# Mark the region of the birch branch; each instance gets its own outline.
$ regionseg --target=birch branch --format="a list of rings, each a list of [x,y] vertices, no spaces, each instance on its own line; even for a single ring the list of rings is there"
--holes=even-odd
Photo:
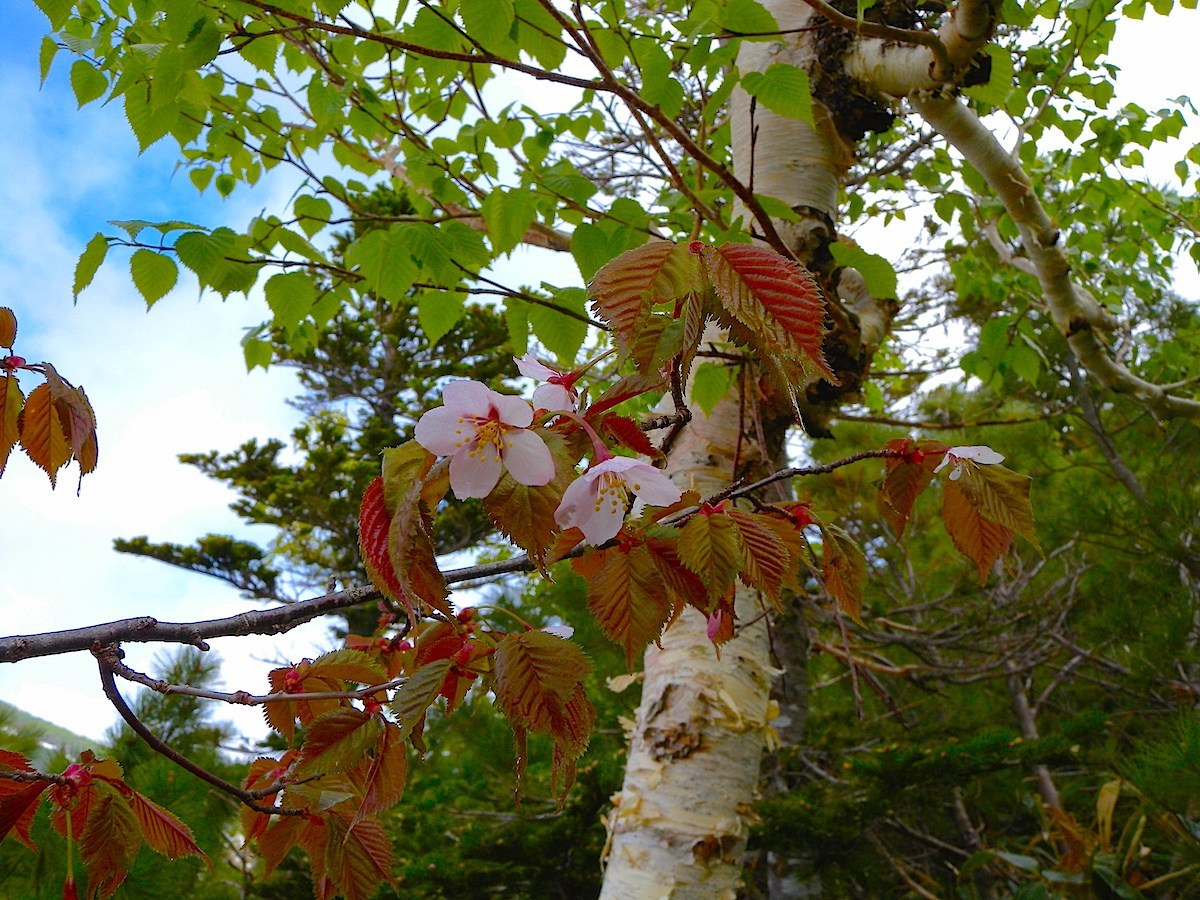
[[[1114,321],[1087,290],[1072,280],[1070,267],[1059,240],[1059,230],[1045,212],[1025,171],[966,105],[954,99],[916,95],[910,99],[917,112],[954,147],[987,181],[1018,228],[1027,256],[1033,265],[1049,312],[1079,362],[1104,387],[1129,396],[1159,419],[1178,417],[1200,418],[1200,401],[1171,395],[1164,387],[1148,382],[1131,372],[1108,352],[1100,333],[1112,329]]]

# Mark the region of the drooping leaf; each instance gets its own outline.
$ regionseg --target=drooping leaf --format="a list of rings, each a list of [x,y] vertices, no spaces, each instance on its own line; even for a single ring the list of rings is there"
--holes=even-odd
[[[314,775],[346,772],[358,764],[368,750],[374,746],[384,725],[378,717],[357,708],[348,707],[328,713],[313,721],[307,731],[295,772],[297,777],[304,778]]]
[[[149,308],[170,291],[175,285],[178,278],[178,267],[173,259],[162,254],[143,248],[136,251],[130,258],[130,270],[133,282]]]
[[[983,516],[980,511],[977,494],[971,490],[970,475],[953,481],[945,480],[942,515],[945,526],[956,548],[976,564],[981,584],[985,582],[993,565],[1011,546],[1013,533],[1010,529]]]
[[[858,246],[843,240],[830,244],[830,250],[836,263],[840,266],[855,268],[862,276],[868,291],[874,299],[896,298],[898,294],[898,285],[896,273],[890,262],[885,257],[870,253]]]
[[[336,883],[347,900],[368,900],[376,895],[382,884],[395,884],[390,871],[392,855],[391,841],[383,826],[374,818],[355,820],[339,815],[330,815],[327,820],[328,833],[325,845],[324,873]]]
[[[517,634],[509,634],[497,645],[495,670],[497,702],[510,718],[517,720],[535,730],[546,730],[550,721],[550,712],[556,706],[567,701],[591,669],[591,664],[578,646],[569,641],[541,631],[530,631]]]
[[[625,401],[649,392],[662,391],[668,387],[666,381],[660,372],[645,374],[636,374],[623,377],[608,388],[587,407],[586,417],[591,420]]]
[[[975,492],[979,511],[984,517],[1022,536],[1036,547],[1038,546],[1030,498],[1031,478],[1015,472],[999,464],[973,466],[968,464],[958,481],[965,482],[962,488]]]
[[[370,581],[384,596],[396,602],[402,602],[403,592],[387,552],[387,537],[391,522],[391,516],[385,503],[383,478],[379,476],[370,483],[364,493],[360,507],[359,522],[359,538],[361,555]]]
[[[362,771],[361,780],[355,779],[360,797],[352,825],[366,818],[371,817],[399,802],[404,792],[407,773],[407,757],[402,733],[395,723],[386,722],[375,745],[373,754],[360,764]]]
[[[96,233],[88,242],[76,265],[73,283],[73,296],[77,300],[80,293],[88,287],[106,256],[109,244],[103,233]]]
[[[724,510],[708,509],[692,517],[683,527],[678,544],[679,557],[686,566],[697,574],[706,587],[710,599],[723,595],[743,566],[742,552],[737,526]]]
[[[4,790],[0,791],[0,843],[11,833],[28,848],[37,852],[37,847],[30,836],[30,829],[43,793],[50,785],[49,781],[36,782],[27,784],[7,780],[4,784]],[[33,771],[30,767],[22,771]]]
[[[4,307],[0,307],[0,348],[9,349],[13,347],[17,333],[17,320],[15,314],[10,308]]]
[[[264,877],[269,876],[278,866],[292,848],[302,844],[307,832],[313,828],[319,828],[324,832],[324,826],[316,824],[307,817],[293,816],[280,816],[256,838],[256,845],[264,863]]]
[[[56,482],[57,472],[71,459],[71,448],[64,424],[52,397],[50,387],[43,383],[30,392],[18,418],[18,428],[21,445],[31,460],[47,473],[53,486]]]
[[[888,441],[884,449],[895,450],[905,453],[904,457],[888,457],[885,462],[886,472],[878,499],[879,512],[892,528],[898,542],[902,537],[915,500],[934,478],[934,470],[944,457],[947,446],[933,440],[915,441],[906,438]]]
[[[79,464],[81,477],[95,470],[98,459],[97,425],[94,410],[82,388],[67,384],[50,364],[44,363],[44,371],[54,407],[65,430],[72,455]]]
[[[673,605],[668,594],[668,589],[645,545],[639,545],[628,549],[619,546],[592,552],[572,560],[572,567],[587,583],[588,609],[609,638],[624,648],[628,669],[633,670],[635,660],[650,642],[658,638],[671,613]]]
[[[92,807],[85,826],[79,837],[79,844],[88,876],[89,894],[103,898],[110,897],[125,880],[142,841],[139,823],[128,802],[116,788],[97,779],[92,783],[98,799]]]
[[[211,862],[195,842],[190,829],[173,814],[134,790],[127,788],[123,792],[137,820],[146,843],[157,852],[171,859],[192,855],[199,857],[211,866]]]
[[[867,565],[865,556],[861,549],[843,529],[830,525],[822,525],[822,576],[826,589],[837,603],[839,608],[856,621],[861,621],[861,612]]]
[[[21,391],[15,374],[6,374],[0,377],[0,475],[4,472],[8,458],[20,435],[19,419],[24,403],[24,396]]]
[[[796,405],[802,389],[819,376],[836,385],[837,380],[825,362],[822,349],[825,308],[824,299],[814,278],[805,268],[765,247],[746,244],[725,244],[717,248],[705,248],[704,256],[714,288],[725,312],[745,329],[762,363]]]

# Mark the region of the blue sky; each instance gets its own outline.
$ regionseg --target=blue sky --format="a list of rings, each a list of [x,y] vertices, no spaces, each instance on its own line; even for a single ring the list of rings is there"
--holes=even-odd
[[[262,209],[280,209],[291,189],[283,172],[267,178],[253,191],[238,190],[229,200],[197,194],[184,174],[174,175],[174,145],[165,141],[140,156],[118,105],[76,108],[67,78],[71,57],[61,54],[45,86],[38,85],[37,54],[46,21],[29,0],[10,3],[0,38],[0,211],[0,304],[14,308],[21,324],[16,351],[32,360],[49,360],[70,380],[85,387],[99,415],[100,464],[76,497],[74,471],[64,472],[57,491],[21,453],[14,455],[0,483],[0,613],[4,634],[47,631],[148,614],[173,622],[226,616],[247,608],[247,602],[216,581],[111,551],[113,538],[140,535],[185,543],[206,532],[231,533],[265,543],[271,532],[244,526],[227,508],[233,497],[226,489],[177,462],[178,453],[233,448],[248,438],[286,437],[297,417],[283,401],[296,392],[293,375],[283,370],[246,374],[238,342],[244,329],[267,315],[261,299],[199,300],[195,284],[184,276],[174,292],[147,312],[128,279],[123,256],[116,252],[77,305],[71,303],[71,282],[76,259],[93,233],[115,231],[106,221],[130,218],[186,219],[209,225],[242,223]],[[116,717],[101,694],[90,654],[73,655],[0,666],[0,698],[89,736],[100,737]],[[1169,27],[1154,15],[1126,36],[1119,54],[1122,96],[1154,109],[1179,93],[1200,94],[1200,86],[1162,78],[1159,65],[1139,63],[1139,57],[1190,59],[1200,28],[1200,13],[1179,10]],[[262,691],[270,664],[323,651],[319,624],[280,638],[214,642],[225,662],[226,687]],[[130,665],[152,671],[156,648],[126,645]],[[244,709],[231,716],[242,728],[262,732],[258,711]]]
[[[244,327],[262,321],[267,311],[261,300],[199,298],[195,283],[186,279],[149,313],[131,286],[124,256],[115,252],[76,306],[70,292],[75,261],[92,233],[114,233],[107,220],[133,218],[181,218],[211,225],[245,221],[264,206],[280,206],[289,188],[277,178],[227,200],[198,195],[184,174],[173,176],[175,156],[166,140],[140,156],[118,105],[77,108],[67,78],[71,57],[60,55],[45,86],[38,85],[37,54],[46,21],[30,2],[13,4],[0,38],[0,106],[6,111],[0,144],[0,304],[13,308],[20,323],[16,351],[33,361],[50,360],[65,377],[85,388],[98,414],[100,463],[76,497],[74,470],[62,473],[57,491],[23,455],[15,452],[0,483],[0,606],[4,633],[31,633],[149,614],[171,622],[210,618],[243,611],[248,603],[214,580],[112,552],[113,538],[140,535],[185,543],[210,530],[266,542],[271,533],[243,526],[227,508],[233,494],[176,461],[177,453],[232,448],[250,437],[287,437],[296,415],[283,401],[294,392],[294,376],[283,370],[246,374],[239,343]],[[73,655],[0,666],[0,698],[92,737],[100,737],[116,716],[101,694],[90,654]],[[270,641],[223,652],[229,686],[263,690],[265,663],[244,657],[279,658]],[[320,650],[311,634],[285,638],[279,654],[312,655]],[[154,648],[129,645],[129,664],[144,671],[153,668]],[[260,725],[257,710],[240,710],[236,720],[247,728]],[[25,393],[37,383],[24,377]]]

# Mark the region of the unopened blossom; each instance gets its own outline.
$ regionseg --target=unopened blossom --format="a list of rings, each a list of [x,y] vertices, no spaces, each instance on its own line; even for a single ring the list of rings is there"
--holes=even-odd
[[[543,363],[531,354],[526,354],[523,358],[514,358],[521,375],[537,381],[546,382],[535,389],[533,396],[533,403],[536,408],[552,412],[572,412],[576,410],[579,395],[574,385],[578,373],[564,373]]]
[[[682,493],[662,472],[647,463],[628,457],[610,457],[593,465],[567,488],[555,513],[555,521],[562,528],[577,527],[583,532],[586,543],[598,546],[613,538],[619,531],[625,516],[630,495],[636,495],[647,504],[665,506],[678,501]]]
[[[493,490],[505,468],[517,483],[529,486],[543,486],[553,478],[555,470],[551,453],[542,438],[528,428],[533,418],[533,410],[528,402],[518,397],[501,394],[476,381],[451,381],[443,390],[444,406],[427,411],[418,422],[415,431],[415,440],[433,454],[450,457],[450,485],[458,499],[486,497]]]
[[[961,476],[964,464],[968,462],[976,464],[988,465],[1001,463],[1006,457],[989,447],[981,445],[951,447],[946,452],[942,460],[934,470],[936,474],[948,465],[955,466],[949,475],[950,481],[958,480]]]

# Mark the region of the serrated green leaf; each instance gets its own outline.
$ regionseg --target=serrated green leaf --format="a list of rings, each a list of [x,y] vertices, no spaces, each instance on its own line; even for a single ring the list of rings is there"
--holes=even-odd
[[[274,324],[289,333],[296,328],[308,315],[316,299],[316,287],[310,275],[304,272],[295,271],[273,275],[265,284],[264,291],[265,298],[272,311]]]
[[[74,6],[71,0],[35,0],[36,5],[47,17],[53,30],[60,30],[69,17]]]
[[[178,268],[174,260],[162,254],[144,248],[136,251],[130,259],[130,269],[133,282],[146,302],[148,308],[168,293],[176,284],[178,277]]]
[[[372,230],[356,240],[346,251],[346,262],[362,276],[365,289],[379,297],[394,304],[400,302],[412,287],[417,271],[404,231],[396,224],[389,228]]]
[[[248,337],[242,340],[244,358],[248,372],[257,367],[268,369],[273,359],[273,347],[271,343],[252,337]]]
[[[488,228],[487,234],[496,255],[509,252],[520,244],[536,214],[536,197],[530,190],[518,189],[510,191],[499,189],[489,194],[482,203],[481,211]]]
[[[72,66],[70,72],[70,81],[79,107],[82,107],[102,96],[107,90],[109,85],[108,80],[95,66],[84,60],[77,60]]]
[[[238,234],[227,228],[218,228],[209,233],[197,231],[188,231],[178,237],[175,244],[175,250],[180,261],[197,275],[202,287],[210,288],[225,296],[234,292],[247,292],[257,280],[258,267],[248,255],[249,237]]]
[[[310,195],[301,195],[293,202],[293,211],[301,228],[310,238],[327,226],[332,214],[332,206],[329,201],[323,198]]]
[[[742,87],[764,107],[780,116],[800,119],[813,125],[812,99],[808,74],[797,66],[777,62],[762,72],[749,72],[744,74],[741,80]]]
[[[463,318],[466,309],[464,295],[458,292],[426,290],[420,293],[417,300],[418,314],[418,321],[430,344],[435,344],[451,330]]]
[[[48,76],[54,59],[59,49],[58,43],[51,36],[47,35],[42,38],[39,50],[39,68],[40,80],[43,84]]]
[[[88,242],[76,265],[73,284],[73,294],[76,301],[81,292],[89,286],[106,256],[108,248],[108,241],[102,233],[96,233]]]

